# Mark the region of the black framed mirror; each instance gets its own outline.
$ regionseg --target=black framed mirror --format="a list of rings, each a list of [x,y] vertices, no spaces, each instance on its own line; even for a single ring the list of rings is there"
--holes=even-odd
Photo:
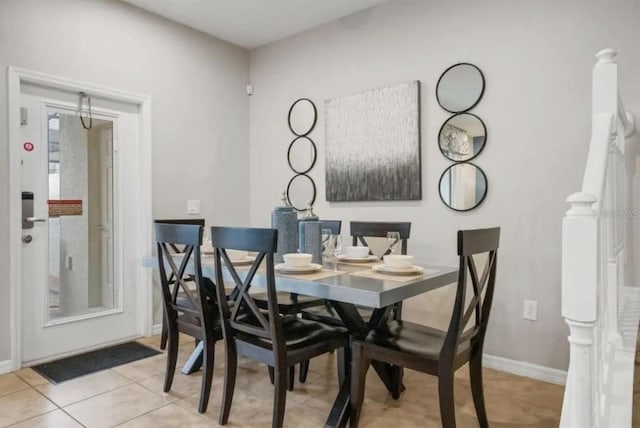
[[[312,207],[315,202],[316,196],[316,187],[314,182],[310,176],[303,174],[296,174],[289,182],[287,186],[287,198],[290,205],[294,207],[298,211],[304,211],[310,203]]]
[[[488,189],[488,182],[483,170],[472,163],[466,162],[460,162],[452,165],[444,171],[439,182],[439,191],[440,197],[444,204],[456,211],[469,211],[477,207],[483,202],[486,197]]]
[[[317,149],[315,144],[307,135],[302,137],[298,137],[291,142],[288,149],[287,158],[290,168],[297,173],[306,173],[310,171],[315,164],[317,156]]]
[[[300,98],[293,103],[288,112],[288,125],[291,132],[298,136],[304,136],[310,133],[313,129],[317,121],[317,111],[314,103],[309,98]]]
[[[464,112],[474,107],[479,102],[483,95],[485,87],[485,79],[483,74],[477,66],[469,63],[458,63],[446,69],[439,78],[436,89],[436,97],[440,106],[447,111],[453,113],[459,113]]]
[[[438,144],[441,151],[444,156],[453,161],[468,161],[478,156],[485,146],[487,137],[487,131],[484,122],[476,115],[469,113],[460,113],[452,116],[443,124],[439,132],[438,139]]]

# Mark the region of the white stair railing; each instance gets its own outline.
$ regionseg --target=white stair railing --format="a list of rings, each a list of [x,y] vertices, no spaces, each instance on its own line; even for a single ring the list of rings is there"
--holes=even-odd
[[[569,326],[570,360],[560,426],[564,428],[606,427],[611,369],[614,351],[621,340],[618,328],[618,296],[624,280],[625,243],[630,223],[625,220],[632,208],[630,181],[632,177],[625,169],[625,140],[634,130],[634,118],[624,109],[618,86],[618,66],[615,60],[616,52],[607,48],[596,55],[597,61],[593,69],[592,134],[581,192],[572,194],[567,200],[570,206],[563,221],[562,252],[562,315]]]

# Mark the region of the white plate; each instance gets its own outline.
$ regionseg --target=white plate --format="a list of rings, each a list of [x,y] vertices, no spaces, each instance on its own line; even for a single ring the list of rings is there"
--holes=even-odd
[[[236,265],[238,266],[251,264],[255,259],[257,257],[253,256],[247,256],[243,258],[235,260],[232,259],[231,261],[232,265]]]
[[[412,275],[421,274],[424,272],[424,268],[420,266],[414,265],[405,268],[401,268],[391,267],[384,264],[373,265],[371,268],[377,272],[388,274]]]
[[[322,269],[322,265],[314,263],[310,263],[309,265],[300,267],[288,266],[284,263],[279,264],[275,265],[275,269],[280,272],[285,273],[293,273],[297,274],[306,273],[310,273],[318,271]]]
[[[339,261],[357,263],[365,263],[375,261],[379,261],[380,259],[374,255],[370,255],[366,257],[361,258],[355,257],[350,257],[346,255],[338,255],[337,258]]]

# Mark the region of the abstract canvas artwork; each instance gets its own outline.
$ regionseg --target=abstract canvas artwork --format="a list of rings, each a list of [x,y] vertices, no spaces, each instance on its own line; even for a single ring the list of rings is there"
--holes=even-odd
[[[326,201],[421,200],[420,108],[420,81],[406,83],[382,88],[325,101],[326,186]]]

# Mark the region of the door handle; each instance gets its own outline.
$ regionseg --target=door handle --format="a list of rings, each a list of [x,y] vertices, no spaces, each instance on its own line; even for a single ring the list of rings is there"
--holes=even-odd
[[[41,223],[46,222],[46,219],[44,218],[31,217],[27,217],[26,216],[25,221],[30,222],[39,222]]]

